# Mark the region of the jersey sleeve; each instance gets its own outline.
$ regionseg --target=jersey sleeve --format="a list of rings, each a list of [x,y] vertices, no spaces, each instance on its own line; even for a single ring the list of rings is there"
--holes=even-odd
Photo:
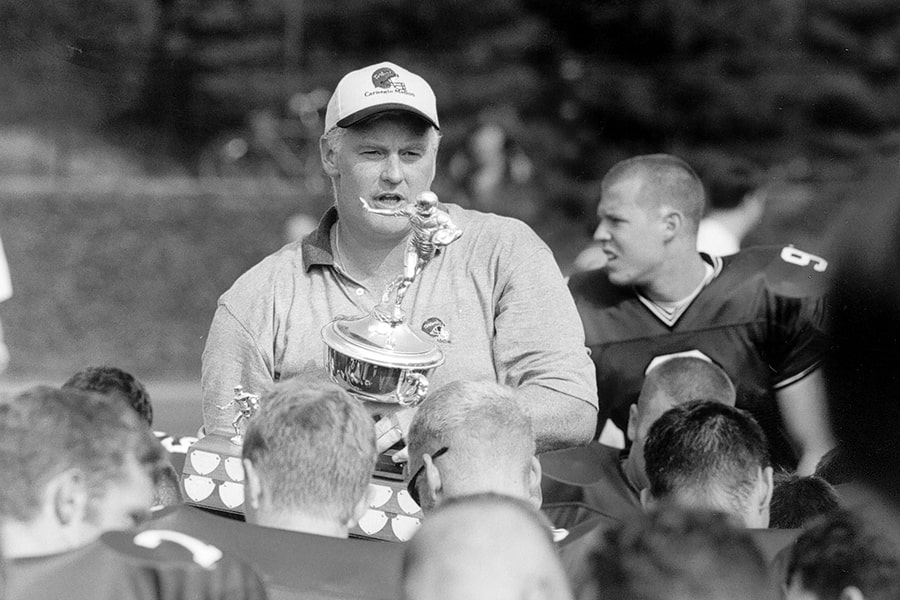
[[[772,255],[765,272],[769,305],[769,346],[767,350],[771,366],[774,372],[773,387],[777,389],[785,387],[801,379],[817,368],[827,350],[828,344],[825,322],[826,316],[827,260],[791,246],[771,250]]]

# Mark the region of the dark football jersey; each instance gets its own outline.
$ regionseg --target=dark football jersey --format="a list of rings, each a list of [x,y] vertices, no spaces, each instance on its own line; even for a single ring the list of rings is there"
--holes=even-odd
[[[601,270],[574,275],[569,283],[585,328],[586,340],[596,367],[601,426],[608,416],[624,431],[628,417],[628,407],[637,400],[646,370],[655,358],[697,350],[723,368],[736,384],[738,406],[754,414],[769,438],[773,461],[779,465],[794,467],[798,461],[787,439],[775,399],[775,391],[800,379],[815,369],[828,346],[824,330],[826,260],[788,246],[751,248],[725,258],[702,256],[715,269],[713,278],[673,323],[631,288],[613,286]]]
[[[254,525],[210,513],[198,508],[183,506],[163,510],[146,527],[170,529],[206,539],[253,565],[264,581],[270,600],[357,599],[386,600],[400,597],[399,578],[404,544],[365,539],[341,539]]]
[[[586,521],[600,519],[611,524],[628,520],[644,512],[640,500],[640,492],[631,485],[623,471],[621,461],[622,450],[603,445],[596,441],[588,445],[562,449],[540,455],[543,475],[542,480],[542,509],[556,527],[573,529]]]
[[[103,534],[99,540],[77,550],[41,557],[7,560],[6,568],[7,600],[264,600],[267,595],[260,579],[250,567],[203,540],[170,530],[150,529],[139,532],[110,532]]]

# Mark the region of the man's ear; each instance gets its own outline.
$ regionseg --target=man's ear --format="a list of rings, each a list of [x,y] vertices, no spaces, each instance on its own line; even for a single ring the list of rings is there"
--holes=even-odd
[[[655,504],[655,501],[650,492],[649,488],[646,487],[641,490],[640,494],[640,498],[641,504],[645,511],[649,511],[652,510]]]
[[[442,482],[440,473],[437,467],[434,463],[430,454],[423,454],[423,460],[424,464],[425,486],[424,495],[420,492],[420,496],[429,507],[436,507],[443,495]]]
[[[321,160],[323,169],[327,176],[332,178],[338,176],[339,172],[337,164],[337,153],[333,147],[332,143],[323,136],[319,140]]]
[[[634,403],[629,406],[629,416],[627,424],[626,433],[628,440],[633,442],[635,440],[638,423],[638,410],[637,403]]]
[[[242,461],[245,478],[244,485],[245,504],[255,510],[259,509],[264,492],[262,482],[259,473],[252,462],[245,458]]]
[[[364,516],[368,509],[370,504],[370,500],[374,490],[369,486],[367,486],[365,493],[364,492],[355,506],[354,505],[353,513],[348,521],[346,525],[348,529],[351,529],[357,525],[360,519]]]
[[[684,215],[679,211],[670,207],[664,207],[661,221],[664,234],[664,240],[668,242],[677,236],[684,224]]]
[[[86,478],[80,469],[68,469],[50,480],[48,484],[46,493],[52,503],[54,517],[61,526],[76,525],[86,519],[90,496],[88,492]]]
[[[541,464],[537,456],[533,456],[531,460],[531,465],[529,471],[529,479],[528,483],[529,501],[534,505],[535,509],[540,510],[542,503],[542,490],[541,486],[542,476],[542,469]]]
[[[758,485],[759,487],[759,498],[758,509],[759,513],[762,518],[764,523],[763,527],[768,527],[770,515],[770,506],[774,488],[774,482],[773,469],[770,465],[761,469]]]

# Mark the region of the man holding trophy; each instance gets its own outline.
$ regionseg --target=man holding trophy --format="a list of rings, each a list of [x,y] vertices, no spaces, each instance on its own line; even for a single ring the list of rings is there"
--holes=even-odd
[[[219,408],[238,384],[250,393],[260,393],[273,382],[301,375],[330,377],[372,404],[391,408],[372,411],[391,415],[392,428],[381,430],[380,451],[399,441],[410,419],[406,406],[413,406],[431,389],[454,380],[491,380],[519,388],[522,405],[533,420],[539,452],[589,442],[596,428],[597,402],[594,369],[585,349],[582,325],[551,252],[527,225],[512,219],[440,204],[430,190],[435,174],[440,132],[434,92],[424,79],[392,63],[382,63],[351,72],[340,81],[328,105],[320,147],[323,169],[332,182],[335,201],[312,234],[279,250],[246,272],[220,299],[203,354],[202,383],[205,431],[230,432],[234,413]]]

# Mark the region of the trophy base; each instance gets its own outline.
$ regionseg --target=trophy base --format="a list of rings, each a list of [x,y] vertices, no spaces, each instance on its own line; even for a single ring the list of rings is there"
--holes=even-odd
[[[243,514],[244,492],[244,472],[241,456],[241,445],[233,441],[240,436],[229,437],[221,433],[211,433],[192,444],[187,450],[181,480],[185,503],[226,513]]]

